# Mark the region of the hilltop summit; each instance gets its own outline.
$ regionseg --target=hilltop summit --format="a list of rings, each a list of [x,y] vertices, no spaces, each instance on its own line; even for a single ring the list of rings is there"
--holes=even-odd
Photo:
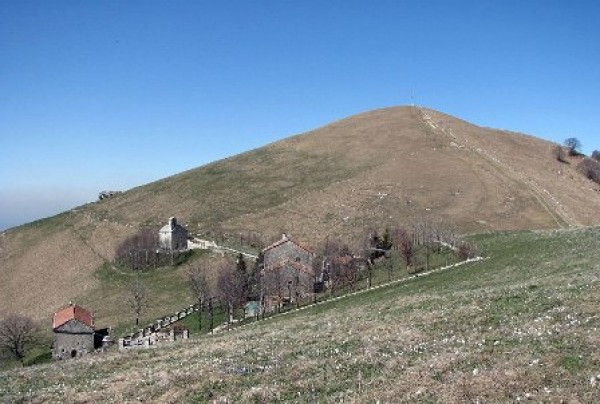
[[[47,219],[9,230],[0,241],[0,297],[0,314],[17,311],[43,318],[63,302],[83,296],[98,288],[98,280],[92,273],[113,256],[116,245],[143,226],[160,225],[164,217],[175,216],[187,224],[190,233],[228,232],[232,234],[249,231],[270,235],[288,231],[304,243],[315,244],[330,234],[350,238],[367,227],[425,219],[440,220],[455,226],[463,232],[574,227],[599,224],[600,187],[577,173],[573,164],[562,164],[552,157],[552,143],[530,136],[506,131],[483,128],[430,109],[415,107],[393,107],[366,112],[330,124],[318,129],[157,181]]]

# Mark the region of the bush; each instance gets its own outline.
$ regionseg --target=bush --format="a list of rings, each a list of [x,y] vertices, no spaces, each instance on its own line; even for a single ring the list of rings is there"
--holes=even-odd
[[[555,157],[557,161],[564,163],[566,163],[566,156],[565,151],[563,147],[559,145],[557,145],[553,150],[554,157]]]
[[[572,138],[565,139],[564,144],[567,148],[571,156],[581,156],[581,154],[580,150],[582,146],[581,142],[576,138],[572,137]]]
[[[600,161],[589,158],[585,158],[578,166],[578,170],[589,179],[600,185]]]
[[[463,260],[475,258],[478,254],[478,250],[476,246],[473,244],[469,243],[465,241],[461,241],[463,242],[460,242],[457,248],[457,253],[460,259]]]

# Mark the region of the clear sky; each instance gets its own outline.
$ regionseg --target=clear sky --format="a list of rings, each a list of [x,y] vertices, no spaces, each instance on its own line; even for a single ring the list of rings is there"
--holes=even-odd
[[[98,191],[130,188],[301,132],[362,111],[386,106],[410,104],[414,93],[415,102],[482,125],[518,131],[557,141],[578,136],[588,153],[600,145],[600,1],[366,1],[92,1],[0,0],[0,229],[54,213],[96,198]]]

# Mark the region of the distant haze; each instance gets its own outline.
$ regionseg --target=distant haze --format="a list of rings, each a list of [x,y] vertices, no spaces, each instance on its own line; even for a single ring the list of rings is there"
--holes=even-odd
[[[35,191],[31,190],[2,190],[0,193],[0,231],[46,217],[52,216],[80,205],[94,200],[95,198],[93,191],[89,190],[72,191],[44,189]]]
[[[0,227],[11,226],[50,215],[96,198],[98,190],[123,190],[261,146],[354,114],[382,107],[414,104],[429,107],[483,126],[509,129],[560,142],[569,137],[578,137],[586,154],[599,147],[597,116],[600,104],[599,1],[532,1],[309,1],[174,1],[29,1],[2,1],[0,17]]]

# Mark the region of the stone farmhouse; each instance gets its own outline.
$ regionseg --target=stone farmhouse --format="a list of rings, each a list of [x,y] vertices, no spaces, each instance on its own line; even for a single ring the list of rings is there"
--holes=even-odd
[[[314,292],[315,276],[313,268],[314,253],[294,241],[283,233],[282,239],[262,250],[263,260],[262,268],[263,284],[263,296],[267,310],[277,305],[294,302],[298,299],[310,296]]]
[[[57,360],[81,357],[95,350],[107,348],[112,345],[113,341],[109,335],[109,329],[95,329],[93,316],[91,312],[70,302],[68,306],[56,312],[53,317],[53,334],[52,355],[53,359]]]
[[[76,305],[70,304],[70,305],[56,312],[53,318],[53,336],[52,355],[55,360],[80,357],[94,350],[94,339],[95,333],[93,316],[88,310]]]
[[[163,251],[182,251],[188,249],[188,231],[181,225],[177,223],[177,219],[175,217],[171,217],[168,224],[162,227],[159,231],[159,248]]]

